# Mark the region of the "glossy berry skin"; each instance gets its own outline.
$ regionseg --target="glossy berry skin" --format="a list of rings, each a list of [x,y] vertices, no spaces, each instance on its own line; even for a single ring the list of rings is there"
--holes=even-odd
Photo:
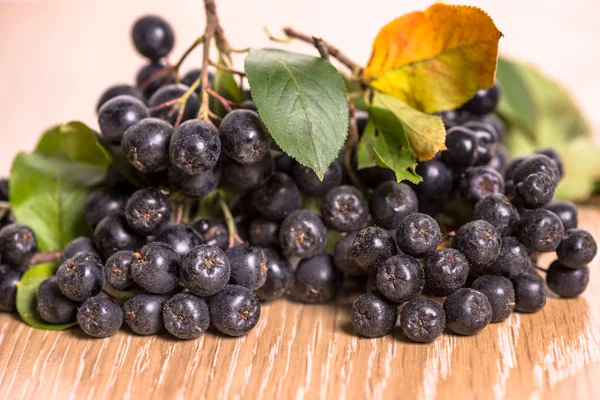
[[[281,221],[300,206],[302,198],[299,189],[291,178],[286,174],[275,172],[264,185],[252,193],[251,201],[255,208],[266,218],[276,221]]]
[[[475,165],[480,166],[488,164],[491,160],[493,155],[492,152],[493,147],[497,141],[497,134],[492,126],[478,121],[467,121],[462,126],[470,130],[474,133],[478,140]]]
[[[63,294],[70,299],[74,301],[81,302],[100,293],[104,285],[104,278],[103,267],[99,258],[91,253],[79,253],[74,256],[63,263],[58,267],[56,274],[58,286]]]
[[[446,296],[465,285],[469,272],[469,263],[462,253],[455,249],[449,248],[443,248],[430,253],[425,260],[423,269],[425,274],[426,287],[429,292],[436,296]]]
[[[251,164],[242,164],[230,159],[224,164],[223,173],[224,178],[235,188],[241,190],[254,190],[264,185],[271,176],[274,170],[274,160],[268,155],[261,160]]]
[[[501,276],[485,275],[476,279],[470,287],[481,292],[487,297],[490,303],[492,311],[492,315],[491,322],[501,322],[508,318],[512,313],[515,306],[515,293],[513,287],[513,285],[509,279]]]
[[[251,290],[255,290],[261,287],[266,280],[267,274],[267,258],[265,253],[262,248],[249,246],[247,243],[245,243],[232,247],[226,251],[226,255],[229,260],[231,267],[231,274],[230,283],[242,286]]]
[[[574,268],[580,268],[590,263],[597,254],[597,245],[592,235],[587,231],[580,229],[570,229],[565,231],[565,236],[556,250],[556,253],[561,264],[567,267]]]
[[[388,259],[377,268],[376,283],[377,290],[390,301],[397,303],[403,303],[419,295],[422,291],[425,285],[425,274],[418,261],[411,257],[406,255],[396,255]]]
[[[295,164],[296,163],[294,159],[288,155],[284,153],[283,153],[274,158],[275,167],[275,171],[282,172],[288,175],[292,173],[292,169]]]
[[[385,336],[393,331],[398,317],[397,309],[397,305],[390,302],[381,295],[373,293],[365,293],[355,300],[352,306],[351,315],[351,320],[352,324],[358,333],[364,337],[372,338]]]
[[[334,161],[326,170],[322,180],[318,177],[314,171],[310,168],[297,163],[296,162],[292,168],[292,175],[300,190],[310,195],[318,197],[324,196],[329,190],[339,185],[342,180],[342,169],[341,165],[338,161]]]
[[[578,212],[576,206],[572,202],[563,200],[553,200],[544,206],[544,208],[550,210],[558,216],[562,223],[565,230],[577,228],[578,224]]]
[[[95,255],[100,258],[98,251],[92,239],[88,237],[83,236],[75,239],[70,242],[64,249],[59,261],[61,263],[72,257],[76,254],[80,252],[84,252],[91,253]]]
[[[367,168],[361,169],[355,171],[361,183],[367,187],[367,188],[374,189],[379,185],[384,182],[389,181],[394,181],[396,178],[395,174],[392,170],[388,168],[378,167],[371,167]]]
[[[204,121],[198,120],[188,120],[174,130],[169,147],[169,157],[171,165],[174,168],[180,173],[190,175],[196,175],[212,169],[217,163],[221,152],[221,144],[218,133],[214,127]]]
[[[259,216],[252,221],[249,231],[250,237],[250,243],[255,246],[266,247],[279,248],[279,238],[280,224],[277,222]]]
[[[228,258],[222,250],[215,246],[201,245],[191,250],[187,255],[182,258],[180,273],[180,281],[189,291],[198,296],[204,297],[211,296],[215,294],[225,287],[230,278],[231,272],[231,266]]]
[[[56,277],[51,277],[43,281],[38,288],[36,295],[37,305],[37,310],[41,318],[46,322],[52,324],[65,324],[75,321],[77,312],[78,303],[64,296],[59,288]]]
[[[150,99],[155,92],[164,85],[170,84],[174,82],[173,74],[167,70],[165,65],[159,62],[152,62],[142,67],[138,72],[136,78],[136,85],[146,99]]]
[[[498,171],[499,173],[504,174],[509,163],[510,159],[510,155],[506,147],[499,143],[495,143],[492,148],[492,157],[488,165],[490,167]]]
[[[235,337],[245,335],[253,329],[259,321],[261,313],[261,308],[259,300],[256,295],[246,288],[238,285],[228,285],[221,291],[210,299],[209,306],[212,325],[222,333],[226,335]]]
[[[583,293],[587,286],[589,281],[589,268],[586,266],[576,269],[567,267],[561,264],[558,259],[551,264],[546,273],[546,281],[548,288],[562,298],[573,298],[578,296]]]
[[[101,338],[111,336],[117,332],[123,323],[123,313],[120,306],[113,300],[106,297],[97,296],[88,299],[80,306],[77,312],[77,321],[82,330],[90,336]]]
[[[259,161],[268,154],[270,147],[271,139],[258,114],[254,111],[242,109],[237,109],[227,114],[223,119],[219,127],[220,134],[223,151],[232,159],[242,164],[251,164]]]
[[[479,146],[479,142],[473,131],[469,129],[460,126],[456,126],[449,129],[446,136],[446,143],[447,150],[442,152],[442,158],[446,164],[455,170],[459,171],[475,165],[477,158],[477,150]]]
[[[517,157],[510,160],[508,164],[504,173],[505,181],[513,181],[515,172],[520,165],[522,165],[520,164],[528,158],[524,156],[520,156],[522,157]],[[539,171],[534,171],[537,172]]]
[[[556,250],[560,243],[563,237],[564,229],[560,220],[555,214],[548,210],[544,209],[538,209],[525,212],[521,217],[516,229],[517,237],[522,244],[529,249],[538,252],[548,252]]]
[[[131,264],[130,268],[131,276],[136,283],[147,292],[155,294],[165,294],[171,292],[178,286],[181,258],[179,254],[169,246],[159,242],[152,242],[143,247],[140,252],[133,255],[134,259]]]
[[[204,218],[194,222],[193,227],[200,237],[202,245],[203,244],[217,247],[224,251],[229,247],[228,229],[222,221],[210,218]]]
[[[25,267],[38,249],[37,240],[33,231],[28,226],[17,224],[10,224],[0,229],[0,257],[3,263],[5,263],[21,267]]]
[[[130,227],[139,234],[146,236],[156,235],[168,224],[172,216],[172,209],[171,204],[167,196],[162,192],[154,188],[145,188],[137,191],[130,197],[126,205],[125,216]]]
[[[267,301],[271,301],[281,297],[290,292],[294,278],[294,271],[291,265],[286,258],[283,257],[277,252],[271,248],[265,248],[264,251],[267,258],[267,277],[265,283],[258,289],[254,292],[260,300]]]
[[[321,254],[301,261],[296,268],[294,278],[294,297],[300,302],[314,304],[323,304],[332,301],[340,292],[343,285],[344,277],[343,273],[336,268],[330,255],[326,254]]]
[[[424,202],[428,201],[445,200],[449,195],[453,188],[453,175],[451,169],[443,162],[436,159],[419,163],[416,168],[416,173],[423,178],[422,182],[414,186],[414,190],[419,200],[419,207],[423,201]]]
[[[103,219],[97,226],[94,232],[95,243],[102,257],[106,259],[116,252],[122,250],[138,251],[143,246],[144,242],[144,238],[133,231],[128,225],[124,216],[117,214],[111,214]]]
[[[210,314],[208,306],[205,300],[191,293],[183,292],[185,293],[179,293],[170,298],[163,306],[163,321],[166,328],[172,335],[180,339],[194,339],[199,337],[208,329],[210,322]]]
[[[515,293],[515,310],[522,313],[533,313],[542,309],[546,305],[545,283],[543,278],[536,274],[525,273],[516,277],[512,281]]]
[[[148,109],[142,101],[134,97],[126,95],[122,95],[114,98],[105,103],[100,109],[98,113],[98,123],[102,134],[110,143],[119,145],[126,130],[137,122],[149,116]]]
[[[110,87],[105,90],[98,101],[96,108],[96,111],[99,111],[102,106],[108,101],[118,96],[123,95],[127,95],[138,99],[143,102],[145,101],[144,97],[140,90],[133,86],[126,84],[118,84]]]
[[[517,184],[524,181],[529,175],[537,173],[544,173],[553,179],[553,181],[557,183],[560,178],[558,167],[554,161],[548,157],[542,154],[537,154],[526,157],[523,161],[519,163],[514,172],[513,181]]]
[[[177,252],[182,257],[186,255],[190,250],[202,244],[202,240],[196,231],[192,227],[181,224],[172,224],[163,229],[161,233],[154,238],[154,241],[166,244]]]
[[[552,148],[544,148],[535,151],[536,154],[540,154],[544,155],[548,157],[555,162],[556,166],[557,166],[559,179],[563,178],[565,173],[565,169],[564,164],[561,157],[558,153],[557,151]]]
[[[0,264],[0,311],[5,312],[16,312],[16,300],[17,284],[20,280],[23,273],[19,268],[6,264]]]
[[[493,263],[488,266],[481,268],[479,272],[490,275],[499,275],[507,278],[512,279],[526,272],[530,265],[529,255],[526,248],[519,242],[517,238],[510,236],[502,237],[502,245],[500,254]]]
[[[435,250],[441,241],[441,234],[439,226],[433,218],[425,214],[419,213],[412,213],[403,219],[398,226],[396,233],[396,239],[398,246],[402,252],[417,258],[423,258],[430,252]]]
[[[457,232],[452,241],[452,247],[461,252],[473,267],[479,267],[488,265],[494,262],[500,253],[502,243],[500,234],[496,228],[487,221],[480,220],[476,220],[463,225]]]
[[[509,202],[507,198],[502,194],[493,194],[483,198],[476,203],[473,210],[473,220],[485,220],[494,226],[502,236],[509,236],[513,234],[519,219],[519,214],[517,208]]]
[[[359,190],[353,186],[349,185],[343,185],[335,187],[328,191],[321,203],[321,216],[328,227],[339,232],[345,232],[356,231],[363,227],[369,215],[368,208],[368,204]]]
[[[433,341],[441,335],[445,326],[445,313],[442,307],[438,303],[431,299],[427,298],[417,297],[409,301],[404,307],[400,315],[400,326],[407,337],[413,341],[420,343],[428,343]]]
[[[544,173],[535,173],[528,176],[521,182],[520,182],[515,185],[516,203],[530,209],[540,208],[549,202],[552,198],[554,196],[555,184],[551,177]]]
[[[416,193],[408,184],[391,181],[383,183],[376,188],[371,197],[369,205],[372,217],[375,224],[385,229],[396,229],[402,220],[411,213],[418,212],[419,204]]]
[[[459,184],[459,191],[462,199],[473,204],[487,196],[499,193],[504,193],[504,179],[497,171],[489,167],[483,166],[468,168],[461,177]]]
[[[106,280],[115,290],[126,291],[135,286],[135,283],[131,277],[130,272],[130,267],[133,260],[134,251],[122,250],[124,251],[119,251],[110,256],[106,261],[104,265],[104,273]]]
[[[125,321],[130,328],[137,334],[142,335],[152,335],[161,331],[164,326],[163,315],[163,307],[169,297],[163,295],[139,294],[125,302],[123,306],[123,312]]]
[[[173,131],[172,127],[168,122],[155,118],[146,118],[137,122],[131,126],[124,132],[121,143],[121,147],[128,159],[129,163],[139,171],[145,173],[153,173],[166,169],[169,161],[168,154],[169,145]]]
[[[494,111],[498,104],[500,96],[500,86],[496,83],[490,88],[476,91],[476,93],[470,100],[461,107],[460,109],[476,115],[483,115],[488,114]]]
[[[123,193],[112,190],[99,190],[90,194],[86,200],[85,205],[85,215],[89,226],[93,229],[97,226],[99,222],[109,215],[113,214],[124,213],[127,197]]]
[[[480,331],[488,325],[492,318],[492,307],[487,297],[482,293],[474,289],[466,288],[462,288],[449,295],[444,302],[443,307],[446,319],[446,327],[453,332],[457,334],[467,336],[474,335]]]
[[[179,115],[180,108],[178,104],[175,104],[151,111],[150,114],[152,117],[162,119],[175,126],[179,119],[180,123],[194,118],[197,116],[200,106],[200,102],[197,93],[191,93],[187,99],[181,117]],[[187,92],[189,88],[182,84],[166,84],[157,90],[148,101],[148,108],[152,108],[181,97]]]
[[[358,265],[367,270],[372,268],[376,268],[378,265],[397,253],[396,243],[392,235],[385,229],[373,226],[365,228],[359,231],[352,242],[351,253]]]
[[[190,175],[182,174],[175,170],[176,169],[169,168],[168,173],[168,182],[171,187],[181,193],[191,197],[204,197],[211,193],[218,185],[221,179],[222,173],[221,167],[218,163],[215,167],[207,171],[197,175]]]
[[[139,53],[151,60],[156,61],[168,55],[174,46],[174,33],[169,23],[157,16],[149,15],[138,19],[133,26],[132,35],[134,45]]]
[[[360,276],[366,274],[366,270],[358,265],[351,253],[352,245],[354,239],[358,232],[350,232],[340,237],[336,243],[334,250],[334,263],[337,268],[344,273],[345,276]]]
[[[297,210],[288,215],[281,225],[279,235],[279,242],[284,255],[302,258],[308,258],[313,256],[322,251],[326,243],[327,233],[327,229],[320,217],[308,210]]]

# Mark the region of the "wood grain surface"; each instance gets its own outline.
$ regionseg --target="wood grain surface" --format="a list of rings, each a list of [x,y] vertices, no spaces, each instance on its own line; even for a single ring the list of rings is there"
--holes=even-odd
[[[60,332],[39,331],[28,327],[15,316],[0,314],[0,399],[239,399],[243,398],[266,399],[379,399],[383,398],[422,399],[561,399],[600,399],[600,264],[598,256],[591,265],[591,284],[581,297],[569,300],[550,298],[543,311],[535,314],[514,314],[505,322],[491,325],[474,337],[462,337],[446,334],[432,344],[416,344],[408,342],[397,327],[393,335],[376,339],[359,338],[353,332],[349,316],[350,307],[357,294],[350,286],[335,304],[322,306],[299,305],[283,299],[265,306],[258,327],[246,337],[235,339],[221,336],[212,331],[197,340],[179,341],[167,336],[139,337],[125,330],[108,339],[90,339],[76,329]],[[580,212],[580,225],[600,239],[600,210],[585,209]],[[550,262],[553,256],[548,254],[543,264]]]

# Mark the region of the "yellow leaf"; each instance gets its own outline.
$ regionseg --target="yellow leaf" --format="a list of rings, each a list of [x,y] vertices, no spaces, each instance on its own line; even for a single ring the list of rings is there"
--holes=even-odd
[[[375,107],[389,110],[399,119],[403,126],[411,147],[420,162],[432,159],[438,151],[446,150],[445,142],[446,132],[441,117],[423,113],[413,108],[394,97],[379,92],[375,92],[373,97],[372,106]]]
[[[373,44],[373,49],[369,63],[363,72],[363,78],[366,84],[385,93],[391,94],[414,108],[430,113],[457,108],[471,98],[477,90],[489,88],[493,86],[498,54],[498,42],[502,34],[496,27],[491,18],[483,11],[475,7],[434,4],[424,11],[414,12],[393,20],[381,29]]]

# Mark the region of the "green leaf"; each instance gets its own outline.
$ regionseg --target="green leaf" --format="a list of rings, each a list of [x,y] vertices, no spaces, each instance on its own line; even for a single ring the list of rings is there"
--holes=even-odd
[[[270,133],[282,150],[302,164],[314,170],[321,179],[327,168],[338,156],[348,134],[348,107],[344,83],[338,71],[329,63],[319,58],[273,49],[252,49],[245,61],[245,69],[250,86],[253,100],[256,104],[260,115]]]
[[[131,183],[138,187],[144,187],[146,185],[140,176],[140,173],[132,166],[124,152],[122,150],[120,146],[114,146],[110,144],[102,138],[100,140],[104,149],[109,155],[112,167]]]
[[[54,263],[40,264],[31,268],[25,272],[17,286],[16,303],[17,309],[20,316],[28,325],[37,329],[58,331],[66,329],[77,324],[76,322],[66,324],[54,325],[44,322],[37,311],[37,303],[36,296],[38,288],[45,279],[52,277],[55,273],[57,265]]]
[[[219,69],[216,69],[213,82],[210,87],[223,97],[234,102],[239,103],[244,101],[245,97],[242,91],[239,87],[235,79],[235,75],[233,73]],[[222,104],[215,98],[211,97],[209,101],[210,103],[210,109],[216,114],[220,116],[225,116],[226,111]],[[225,61],[220,54],[218,64],[225,66]]]

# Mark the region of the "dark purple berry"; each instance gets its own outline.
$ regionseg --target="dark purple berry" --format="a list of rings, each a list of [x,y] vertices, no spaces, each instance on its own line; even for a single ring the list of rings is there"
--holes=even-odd
[[[164,295],[138,294],[124,303],[123,307],[124,319],[128,326],[136,333],[140,335],[152,335],[161,331],[164,326],[163,315],[163,306],[169,298]]]
[[[177,288],[180,269],[181,257],[174,249],[164,243],[156,242],[148,244],[142,248],[140,252],[133,255],[134,259],[131,264],[130,269],[131,275],[136,283],[147,292],[155,294],[165,294],[170,292]]]
[[[104,286],[104,278],[103,267],[99,258],[95,255],[91,253],[79,253],[74,256],[63,263],[58,267],[56,274],[58,286],[63,294],[70,299],[77,302],[81,302],[99,294]]]
[[[346,185],[335,187],[328,191],[322,201],[321,208],[321,214],[323,219],[329,228],[341,232],[346,232],[359,230],[365,223],[368,217],[368,205],[361,192],[353,186]]]
[[[389,258],[377,268],[376,283],[377,290],[389,300],[398,303],[403,303],[419,295],[422,291],[425,285],[425,273],[417,260],[412,257],[405,255],[397,255]]]
[[[104,266],[104,274],[107,281],[115,290],[126,291],[134,287],[135,283],[132,278],[130,272],[130,267],[134,258],[133,256],[134,252],[126,250],[122,250],[115,253],[108,258]]]
[[[271,139],[267,131],[258,114],[253,111],[242,109],[238,109],[228,113],[221,122],[219,129],[223,151],[231,158],[236,161],[243,164],[249,164],[257,162],[264,158],[268,154],[270,146]]]
[[[52,324],[65,324],[75,321],[77,312],[78,303],[70,299],[63,295],[58,285],[56,277],[51,277],[43,281],[39,286],[36,294],[37,306],[37,310],[41,318],[46,322]]]
[[[267,259],[267,277],[265,283],[258,289],[255,292],[259,299],[266,301],[274,300],[283,296],[289,292],[293,284],[294,275],[294,271],[290,263],[285,258],[281,256],[274,250],[270,248],[266,248],[264,249]]]
[[[488,325],[492,318],[492,307],[487,297],[482,293],[474,289],[466,288],[461,288],[449,295],[444,302],[443,307],[446,319],[446,327],[456,334],[468,336],[473,335],[480,331]]]
[[[309,258],[322,251],[326,243],[327,235],[327,230],[323,222],[317,215],[310,211],[306,210],[297,210],[288,215],[281,225],[279,235],[279,241],[284,255],[302,258]]]
[[[447,248],[443,248],[430,253],[425,260],[424,269],[427,290],[436,296],[446,296],[465,285],[469,272],[469,263],[462,253],[455,249]]]
[[[210,322],[210,312],[205,300],[191,293],[186,292],[177,294],[170,298],[163,306],[163,317],[164,325],[169,332],[174,336],[180,339],[193,339],[199,337],[208,329]]]
[[[155,118],[146,118],[137,122],[131,126],[124,132],[121,144],[121,147],[130,164],[142,173],[155,173],[166,169],[169,162],[169,145],[171,141],[173,130],[172,126],[168,122]]]
[[[419,204],[417,196],[412,188],[404,183],[389,181],[383,183],[376,188],[371,197],[369,205],[372,217],[375,224],[385,229],[396,229],[402,220],[411,213],[418,212]]]
[[[498,322],[503,321],[511,315],[515,306],[515,293],[513,287],[513,285],[510,280],[501,276],[485,275],[476,279],[470,287],[481,292],[487,297],[490,303],[492,311],[492,315],[491,322]]]
[[[211,320],[212,325],[222,333],[231,336],[241,336],[246,334],[254,328],[260,319],[261,309],[259,300],[254,293],[245,287],[234,285],[227,285],[225,288],[212,298],[209,303]]]
[[[595,240],[589,232],[581,229],[570,229],[565,231],[565,236],[556,250],[556,253],[561,264],[567,267],[574,268],[580,268],[585,266],[593,260],[597,253],[597,245]]]
[[[382,296],[374,293],[367,293],[362,295],[353,302],[351,313],[351,321],[353,326],[361,336],[372,338],[384,336],[390,333],[394,330],[398,316],[397,309],[397,305],[390,302]]]
[[[297,300],[306,303],[327,303],[333,300],[340,292],[343,285],[344,277],[343,273],[335,267],[331,256],[327,254],[321,254],[301,261],[296,269],[294,279],[294,295]]]
[[[215,246],[201,245],[191,250],[187,255],[182,258],[180,272],[180,280],[182,285],[195,295],[203,297],[211,296],[223,289],[229,280],[231,275],[231,266],[228,258],[222,250]]]
[[[400,315],[400,325],[405,335],[413,341],[421,343],[428,343],[433,341],[441,335],[444,329],[446,323],[444,310],[439,304],[432,299],[417,297],[409,301],[404,307]]]
[[[385,229],[377,227],[368,227],[360,230],[354,239],[352,244],[351,253],[358,265],[365,269],[375,268],[381,263],[397,253],[396,243],[392,235]]]

